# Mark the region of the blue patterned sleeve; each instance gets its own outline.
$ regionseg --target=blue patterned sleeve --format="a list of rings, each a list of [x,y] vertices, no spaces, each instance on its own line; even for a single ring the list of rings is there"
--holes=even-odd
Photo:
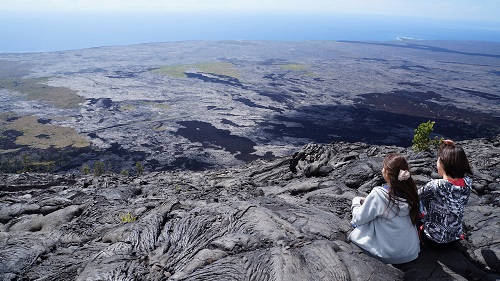
[[[428,204],[429,200],[434,195],[432,195],[435,188],[435,181],[431,181],[421,188],[418,189],[418,193],[420,202],[419,207],[420,215],[419,213],[420,218],[423,218],[427,213]]]

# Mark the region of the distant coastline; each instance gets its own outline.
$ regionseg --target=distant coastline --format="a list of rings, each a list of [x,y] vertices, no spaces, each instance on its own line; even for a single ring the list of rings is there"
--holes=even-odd
[[[446,21],[411,18],[373,16],[367,17],[343,15],[303,15],[245,14],[241,15],[227,14],[218,15],[148,14],[139,14],[81,13],[76,14],[58,13],[47,14],[5,13],[0,12],[0,33],[2,37],[0,44],[0,53],[19,53],[75,50],[95,47],[131,45],[145,43],[188,41],[254,40],[287,41],[331,40],[375,41],[426,40],[487,41],[500,43],[500,29],[491,23]],[[196,17],[197,21],[189,20]]]
[[[421,39],[406,37],[397,37],[396,39],[399,41],[411,40],[420,41],[425,39]]]

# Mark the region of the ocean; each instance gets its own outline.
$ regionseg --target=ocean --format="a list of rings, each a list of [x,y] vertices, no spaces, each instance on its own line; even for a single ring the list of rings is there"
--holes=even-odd
[[[481,22],[442,20],[405,17],[365,16],[356,15],[278,14],[204,14],[142,13],[54,13],[10,13],[0,12],[0,53],[7,53],[61,51],[106,46],[126,45],[144,43],[194,40],[267,40],[290,41],[321,40],[391,41],[402,37],[426,40],[464,40],[500,42],[500,25],[488,22]]]

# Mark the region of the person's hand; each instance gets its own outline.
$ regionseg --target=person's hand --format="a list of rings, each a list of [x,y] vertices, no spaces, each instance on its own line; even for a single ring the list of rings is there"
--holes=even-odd
[[[360,197],[360,204],[363,204],[365,200],[365,197]]]
[[[454,145],[454,141],[453,141],[449,139],[445,139],[447,140],[442,140],[441,142],[446,145]]]

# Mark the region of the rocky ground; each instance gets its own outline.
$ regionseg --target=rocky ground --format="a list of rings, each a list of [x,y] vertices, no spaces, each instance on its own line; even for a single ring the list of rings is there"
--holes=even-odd
[[[100,177],[44,174],[2,174],[0,185],[0,280],[7,280],[500,280],[500,218],[498,212],[500,201],[500,134],[493,138],[481,139],[459,142],[465,147],[474,170],[474,189],[465,213],[466,240],[451,249],[440,251],[422,249],[418,260],[398,266],[388,265],[366,255],[346,238],[350,230],[350,202],[354,196],[367,194],[373,187],[382,183],[381,162],[385,154],[395,152],[404,154],[411,164],[413,177],[421,186],[437,175],[435,169],[435,152],[415,153],[409,148],[340,142],[323,145],[310,143],[292,156],[269,160],[258,160],[238,167],[197,172],[181,171],[151,173],[137,177],[106,175]]]

